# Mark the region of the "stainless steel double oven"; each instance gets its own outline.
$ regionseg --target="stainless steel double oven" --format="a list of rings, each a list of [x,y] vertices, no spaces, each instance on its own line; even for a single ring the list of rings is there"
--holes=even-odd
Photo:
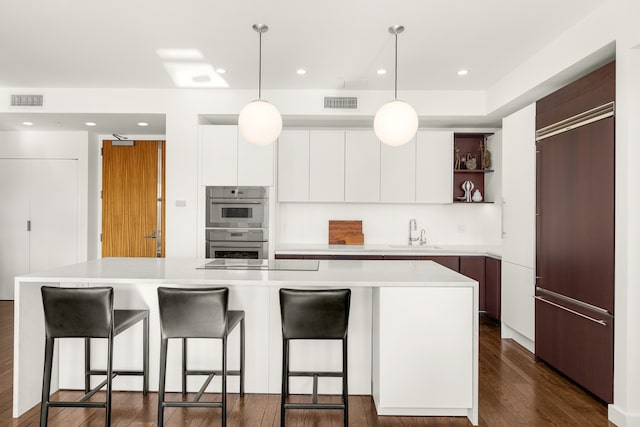
[[[215,258],[268,259],[268,195],[266,187],[206,187],[206,258]]]

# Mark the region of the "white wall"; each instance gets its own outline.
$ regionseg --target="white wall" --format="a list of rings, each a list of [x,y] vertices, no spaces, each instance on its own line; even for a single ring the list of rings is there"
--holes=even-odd
[[[499,244],[501,237],[500,207],[493,204],[454,204],[444,205],[408,204],[298,203],[280,203],[277,221],[278,233],[278,244],[297,243],[328,244],[328,220],[362,220],[366,244],[406,244],[408,241],[409,219],[416,218],[418,229],[426,229],[428,244]]]
[[[51,158],[78,159],[78,198],[77,261],[83,261],[87,259],[88,247],[87,231],[88,227],[88,143],[88,133],[84,131],[71,132],[67,131],[49,132],[27,131],[18,132],[14,131],[1,131],[0,136],[0,157],[9,158]]]

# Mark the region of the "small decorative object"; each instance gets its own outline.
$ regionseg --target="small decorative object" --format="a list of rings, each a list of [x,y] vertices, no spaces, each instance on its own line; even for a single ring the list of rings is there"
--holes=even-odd
[[[465,165],[468,170],[475,170],[477,166],[477,162],[475,157],[470,154],[472,153],[468,153],[465,157]]]
[[[473,202],[480,202],[484,199],[483,198],[479,190],[477,188],[473,194],[472,199]]]
[[[474,188],[474,183],[468,180],[462,183],[461,187],[464,192],[465,202],[471,202],[472,200],[472,193],[471,193]]]
[[[486,140],[480,145],[481,161],[481,168],[487,170],[485,169],[490,169],[491,165],[491,154],[487,147],[487,145]]]
[[[460,151],[459,147],[454,147],[455,157],[454,169],[457,170],[461,169],[461,162]]]

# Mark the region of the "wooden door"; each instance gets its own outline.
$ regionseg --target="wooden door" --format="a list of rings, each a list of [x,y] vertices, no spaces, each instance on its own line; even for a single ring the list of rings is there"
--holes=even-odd
[[[102,245],[102,257],[150,257],[163,256],[164,245],[158,250],[158,238],[163,239],[163,233],[160,232],[158,216],[159,182],[164,190],[163,180],[159,176],[159,165],[164,164],[164,144],[160,141],[135,141],[132,146],[115,145],[110,141],[103,141]],[[165,214],[160,207],[162,219]],[[160,175],[164,176],[163,169]]]

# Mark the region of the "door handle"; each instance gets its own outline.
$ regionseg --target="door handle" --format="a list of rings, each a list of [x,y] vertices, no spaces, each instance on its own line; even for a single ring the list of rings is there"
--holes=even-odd
[[[550,301],[537,295],[533,298],[540,301],[551,305],[573,314],[581,317],[595,323],[599,324],[603,326],[607,326],[607,324],[604,320],[600,319],[596,319],[578,312],[563,306]]]
[[[156,230],[155,232],[154,230],[150,236],[144,236],[145,239],[152,238],[154,239],[157,238]]]

